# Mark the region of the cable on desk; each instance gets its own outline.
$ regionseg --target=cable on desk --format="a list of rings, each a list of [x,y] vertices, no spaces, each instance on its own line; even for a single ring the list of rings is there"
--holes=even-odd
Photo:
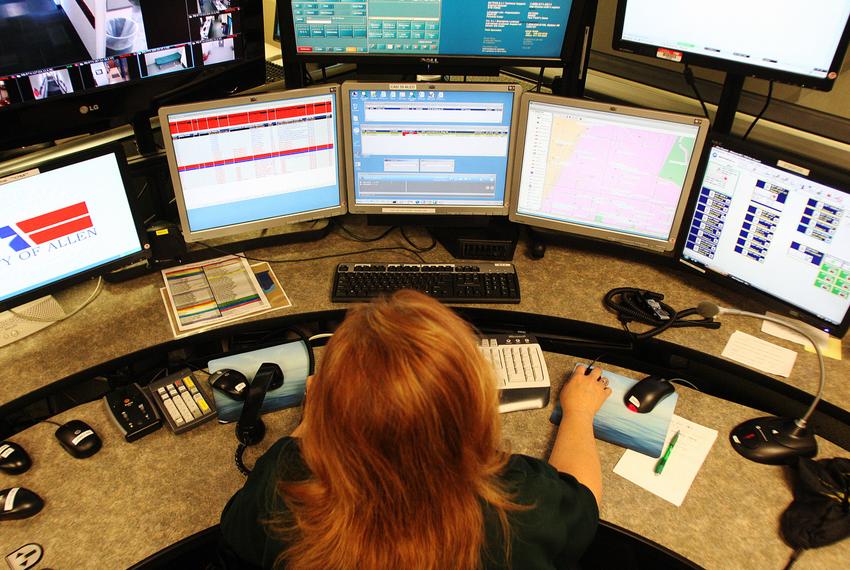
[[[198,241],[198,244],[213,250],[221,252],[227,255],[231,255],[253,261],[282,264],[303,262],[362,254],[383,251],[401,251],[413,254],[421,264],[428,262],[416,251],[404,246],[399,246],[377,247],[345,252],[324,255],[306,258],[290,259],[269,259],[252,257],[242,254],[236,254],[218,247]]]
[[[684,67],[683,74],[686,82],[692,89],[702,107],[705,118],[710,118],[708,110],[704,100],[699,91],[697,87],[694,75],[692,70],[686,62]]]
[[[354,233],[343,224],[342,222],[334,220],[332,223],[341,231],[339,232],[343,234],[353,241],[362,242],[372,242],[381,240],[398,227],[396,226],[391,226],[377,236],[369,237],[360,236]]]
[[[426,246],[420,246],[413,242],[411,238],[406,234],[404,227],[400,227],[400,232],[405,241],[418,253],[424,253],[432,250],[437,246],[437,241],[432,235],[432,240],[430,244]]]
[[[39,322],[56,323],[64,320],[76,314],[93,301],[100,293],[103,287],[103,278],[99,276],[94,290],[84,302],[72,311],[57,319],[44,318],[19,312],[14,309],[10,309],[9,312],[15,316],[24,320]]]
[[[606,308],[615,313],[618,319],[635,340],[642,340],[659,334],[668,328],[691,327],[719,328],[720,323],[712,319],[703,317],[696,320],[683,320],[687,317],[700,314],[696,307],[678,311],[663,302],[664,295],[643,289],[626,287],[613,289],[606,293],[603,302]],[[642,333],[635,333],[628,329],[627,324],[632,321],[653,326],[653,328]]]
[[[240,442],[237,447],[235,453],[235,457],[234,457],[237,468],[243,475],[248,476],[252,470],[245,466],[242,456],[247,446]]]

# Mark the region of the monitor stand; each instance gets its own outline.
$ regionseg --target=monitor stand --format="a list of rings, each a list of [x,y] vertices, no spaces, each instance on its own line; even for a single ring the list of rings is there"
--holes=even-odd
[[[517,226],[504,217],[473,215],[445,215],[441,216],[421,215],[367,215],[367,224],[373,226],[424,226],[433,237],[456,259],[467,259],[509,261],[513,259],[518,237]]]
[[[152,257],[145,261],[119,269],[104,275],[105,280],[112,283],[121,282],[152,272],[183,264],[192,263],[252,250],[294,243],[300,243],[322,239],[329,233],[331,226],[329,218],[313,221],[288,224],[260,232],[249,232],[226,238],[204,240],[204,245],[197,243],[185,244],[178,228],[175,224],[155,224],[148,228],[149,240],[152,246]]]

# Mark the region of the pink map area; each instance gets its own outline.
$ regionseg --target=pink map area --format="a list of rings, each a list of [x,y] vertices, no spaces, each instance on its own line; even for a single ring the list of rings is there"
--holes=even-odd
[[[554,184],[545,189],[542,210],[574,221],[663,237],[667,237],[681,190],[671,181],[660,176],[678,139],[676,135],[642,132],[626,128],[610,126],[590,126],[567,145],[555,143],[550,147],[549,170],[555,169],[559,172]],[[681,160],[688,158],[683,150]]]

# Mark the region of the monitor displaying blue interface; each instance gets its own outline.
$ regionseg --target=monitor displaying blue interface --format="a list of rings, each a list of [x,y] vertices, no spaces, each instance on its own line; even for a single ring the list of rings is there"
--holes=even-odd
[[[133,215],[125,187],[122,169],[123,157],[106,149],[55,161],[0,179],[0,275],[0,310],[49,293],[57,288],[147,256],[148,246],[142,232]]]
[[[814,323],[835,334],[844,334],[850,319],[850,184],[850,176],[844,175],[842,180],[821,178],[819,173],[789,160],[770,160],[754,148],[718,139],[708,146],[706,160],[699,178],[692,213],[686,225],[689,231],[679,259],[685,264],[706,273],[739,283],[779,300],[798,313],[806,313],[818,319]]]
[[[184,237],[188,241],[232,235],[254,230],[266,229],[282,224],[324,218],[345,213],[346,209],[341,184],[342,175],[339,154],[338,86],[332,85],[277,93],[161,108],[160,120]]]
[[[513,84],[393,84],[345,83],[342,88],[345,107],[346,156],[350,212],[361,213],[433,214],[506,214],[512,143],[512,121],[521,87]]]
[[[522,100],[518,130],[517,159],[510,220],[527,225],[672,255],[709,124],[704,118],[526,92]]]
[[[324,2],[291,1],[291,11],[297,54],[331,54],[339,56],[353,56],[367,54],[435,56],[479,56],[503,58],[560,58],[573,1],[569,0],[494,2],[490,0],[328,0]]]

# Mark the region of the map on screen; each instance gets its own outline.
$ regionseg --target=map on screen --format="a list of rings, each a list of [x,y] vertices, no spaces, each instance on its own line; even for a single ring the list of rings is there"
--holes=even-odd
[[[694,151],[698,130],[696,126],[635,117],[608,114],[592,110],[568,108],[532,103],[529,112],[518,211],[525,214],[663,240],[669,237]]]

